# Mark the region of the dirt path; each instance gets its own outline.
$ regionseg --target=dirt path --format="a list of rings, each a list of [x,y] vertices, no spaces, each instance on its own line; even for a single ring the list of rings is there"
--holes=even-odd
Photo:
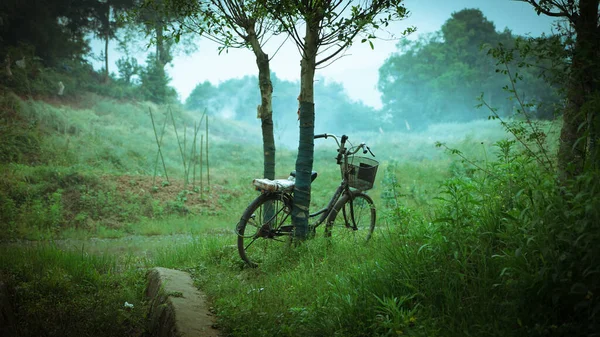
[[[134,235],[130,235],[118,238],[100,238],[78,239],[60,239],[49,241],[39,241],[21,240],[6,242],[0,242],[0,245],[9,246],[32,246],[49,244],[53,244],[62,249],[66,249],[82,251],[92,254],[105,254],[114,255],[131,254],[138,257],[150,256],[152,252],[161,247],[177,245],[193,242],[194,238],[191,234],[174,234],[172,235],[158,235],[154,236]]]

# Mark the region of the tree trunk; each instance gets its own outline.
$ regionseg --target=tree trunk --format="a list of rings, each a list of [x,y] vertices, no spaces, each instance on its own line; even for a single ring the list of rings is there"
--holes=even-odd
[[[106,85],[109,81],[109,63],[108,58],[109,36],[108,29],[105,36],[105,52],[104,50],[105,56],[105,67],[104,82]]]
[[[164,60],[163,49],[164,49],[163,42],[164,44],[163,37],[163,31],[162,26],[159,22],[155,22],[156,44],[156,56],[157,64],[161,66],[160,67],[164,68],[165,62],[164,64]]]
[[[294,203],[292,211],[292,220],[295,230],[295,238],[299,240],[303,240],[307,238],[311,187],[311,173],[313,166],[314,140],[314,123],[315,119],[314,100],[314,78],[316,61],[316,57],[318,46],[318,24],[312,24],[307,21],[306,30],[304,51],[301,62],[301,82],[299,120],[299,131],[300,135],[298,152],[296,164],[296,179],[294,193]]]
[[[261,122],[263,142],[264,166],[263,177],[269,179],[275,179],[275,154],[276,150],[275,146],[274,137],[272,113],[272,96],[273,88],[270,76],[270,68],[268,55],[262,49],[258,39],[253,29],[249,29],[249,34],[248,39],[255,55],[259,73],[259,86],[261,94],[261,104],[259,107]]]
[[[107,1],[106,5],[105,3],[106,9],[106,13],[104,25],[105,31],[105,37],[104,35],[105,43],[104,49],[105,67],[104,82],[106,85],[109,81],[109,62],[108,55],[110,35],[110,11],[111,7],[109,1]]]
[[[585,167],[591,165],[597,167],[596,142],[598,135],[596,116],[592,106],[598,98],[599,86],[599,69],[598,60],[600,56],[600,34],[598,26],[598,10],[599,0],[581,0],[579,4],[579,14],[572,23],[576,32],[576,39],[573,54],[570,79],[567,90],[567,104],[563,117],[563,126],[561,130],[558,158],[559,174],[563,180],[571,179],[583,173]]]

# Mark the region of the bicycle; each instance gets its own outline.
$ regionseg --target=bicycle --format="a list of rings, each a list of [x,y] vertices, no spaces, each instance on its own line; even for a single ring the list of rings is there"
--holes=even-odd
[[[370,153],[371,157],[376,157],[365,143],[355,146],[345,147],[348,137],[344,134],[339,141],[337,136],[330,134],[314,135],[314,139],[325,138],[334,138],[338,147],[336,161],[340,168],[342,181],[326,206],[322,209],[309,215],[310,219],[318,217],[315,223],[309,225],[309,233],[315,234],[317,229],[326,219],[325,236],[340,239],[345,236],[350,236],[352,240],[368,241],[373,234],[376,218],[376,209],[372,199],[363,192],[372,188],[379,164],[377,160],[370,158],[355,156],[358,151],[363,150],[363,154]],[[291,171],[289,179],[254,179],[253,184],[261,193],[245,210],[236,227],[238,250],[240,256],[250,267],[256,267],[264,256],[276,246],[289,241],[293,235],[294,228],[291,223],[291,214],[293,202],[293,192],[295,184],[295,171]],[[313,171],[311,175],[311,183],[317,178],[317,172]]]

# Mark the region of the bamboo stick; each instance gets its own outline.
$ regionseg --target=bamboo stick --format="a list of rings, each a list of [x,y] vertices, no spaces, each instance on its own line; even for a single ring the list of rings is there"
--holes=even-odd
[[[208,115],[206,115],[205,124],[206,122],[206,156],[207,176],[207,182],[208,192],[210,192],[210,177],[209,158],[209,138],[208,129],[209,131]]]
[[[201,199],[203,199],[203,154],[202,156],[204,141],[204,135],[201,135],[200,144],[200,183]]]
[[[170,107],[169,106],[170,115],[171,113],[172,124],[173,124],[176,137],[179,148],[183,163],[184,169],[184,178],[187,171],[187,167],[185,157],[178,134],[175,122],[173,113]]]
[[[184,189],[188,188],[187,187],[189,174],[189,160],[186,160],[185,157],[187,155],[186,148],[186,134],[187,126],[184,122],[183,135],[183,150],[184,162],[186,162],[188,163],[188,167],[184,167]]]
[[[167,182],[167,183],[171,184],[170,183],[168,175],[166,168],[166,165],[162,151],[162,143],[164,135],[166,131],[166,127],[168,122],[168,117],[169,116],[165,115],[165,119],[163,124],[163,128],[161,132],[160,140],[159,141],[159,145],[161,146],[160,151],[160,156],[163,167],[163,168]],[[158,157],[157,156],[156,162],[158,161]]]
[[[193,174],[192,181],[192,186],[195,187],[195,183],[196,171],[197,162],[196,149],[197,149],[196,144],[197,135],[200,127],[195,121],[194,126],[194,135],[192,144],[191,157],[193,165],[193,171],[192,176]],[[188,173],[189,175],[189,171],[188,169]]]
[[[152,123],[154,134],[158,149],[156,158],[155,163],[153,181],[153,186],[155,186],[156,185],[155,180],[157,172],[157,167],[159,155],[161,158],[165,175],[168,183],[169,180],[164,159],[161,148],[162,141],[165,129],[166,128],[167,116],[165,117],[165,121],[163,124],[163,128],[161,133],[160,140],[159,138],[156,129],[152,111],[151,112],[151,108],[149,108],[149,111]]]

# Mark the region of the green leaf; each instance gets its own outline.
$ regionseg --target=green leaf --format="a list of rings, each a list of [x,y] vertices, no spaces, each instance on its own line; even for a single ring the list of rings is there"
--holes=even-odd
[[[581,283],[576,283],[572,285],[570,291],[573,294],[587,294],[588,290],[588,288],[585,284]]]

